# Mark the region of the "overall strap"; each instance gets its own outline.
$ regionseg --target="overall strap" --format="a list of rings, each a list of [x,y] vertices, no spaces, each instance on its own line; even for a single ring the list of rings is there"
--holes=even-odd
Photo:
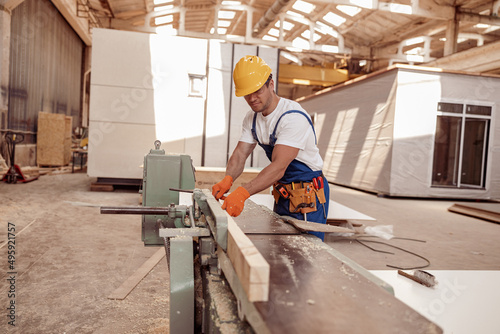
[[[253,121],[252,126],[252,130],[251,128],[252,135],[255,141],[257,141],[257,142],[260,146],[261,144],[258,139],[256,132],[255,125],[256,127],[256,121],[257,113],[254,113]]]
[[[283,113],[278,120],[276,124],[272,134],[270,136],[269,144],[274,147],[275,144],[277,140],[276,133],[278,125],[282,117],[290,113],[298,113],[303,115],[308,121],[312,128],[315,138],[315,142],[317,145],[317,140],[315,130],[311,120],[303,111],[297,110],[290,110]],[[256,134],[254,129],[255,125],[256,114],[254,117],[254,121],[252,131],[253,136],[254,134],[254,139],[255,137],[256,139]]]

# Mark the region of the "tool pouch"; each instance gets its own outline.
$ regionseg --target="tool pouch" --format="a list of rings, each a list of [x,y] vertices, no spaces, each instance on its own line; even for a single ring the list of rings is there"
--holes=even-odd
[[[299,212],[303,214],[313,212],[317,210],[316,205],[316,192],[315,192],[312,184],[307,184],[304,184],[304,188],[295,189],[291,189],[291,187],[287,186],[287,189],[290,194],[290,203],[289,208],[290,212]],[[309,193],[307,190],[307,185],[309,185]],[[300,207],[305,206],[307,207]]]

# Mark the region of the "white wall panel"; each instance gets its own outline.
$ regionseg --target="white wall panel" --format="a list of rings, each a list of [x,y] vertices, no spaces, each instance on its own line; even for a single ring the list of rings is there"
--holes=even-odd
[[[119,123],[113,122],[89,121],[89,153],[87,165],[88,175],[92,177],[113,178],[123,178],[142,179],[143,173],[142,167],[144,159],[144,155],[154,148],[154,142],[156,138],[155,129],[154,125],[134,124]]]
[[[152,78],[150,45],[149,34],[134,32],[127,32],[116,30],[94,28],[92,32],[93,43],[92,44],[92,67],[91,84],[127,87],[147,88],[151,88]]]
[[[209,69],[208,82],[207,107],[205,166],[216,167],[225,167],[227,162],[228,148],[228,124],[231,95],[232,79],[232,44],[222,43],[219,41],[210,41]]]
[[[111,86],[91,85],[91,93],[90,108],[92,111],[89,116],[89,120],[98,121],[108,120],[107,121],[155,125],[154,102],[154,91],[150,89]]]

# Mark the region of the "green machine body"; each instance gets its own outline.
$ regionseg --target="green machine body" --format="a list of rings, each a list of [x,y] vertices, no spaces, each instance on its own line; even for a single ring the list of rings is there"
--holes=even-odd
[[[179,202],[179,191],[170,189],[178,189],[193,190],[195,186],[195,176],[194,169],[190,155],[174,154],[166,154],[164,150],[160,148],[160,142],[155,140],[155,149],[151,149],[144,159],[143,184],[142,190],[144,207],[168,207],[173,204],[178,206]],[[163,238],[159,237],[159,229],[163,224],[163,227],[176,228],[185,227],[182,218],[178,217],[173,218],[166,215],[142,215],[142,240],[145,246],[159,246],[164,244]]]

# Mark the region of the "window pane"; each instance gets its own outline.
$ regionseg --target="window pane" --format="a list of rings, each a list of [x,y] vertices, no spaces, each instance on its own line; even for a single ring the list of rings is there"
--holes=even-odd
[[[463,111],[463,105],[461,104],[450,103],[446,103],[440,102],[442,103],[438,103],[438,111],[443,112],[456,113],[460,113],[460,115]]]
[[[491,115],[491,113],[492,107],[488,106],[466,105],[466,112],[467,114],[484,115]]]
[[[485,133],[487,130],[487,124],[488,120],[484,120],[468,118],[465,121],[464,137],[463,150],[461,183],[469,185],[483,186],[482,173],[484,170],[486,156],[484,155],[485,151]]]
[[[434,150],[432,185],[439,186],[458,186],[458,166],[460,139],[461,123],[461,118],[457,117],[443,116],[438,116],[437,120]]]

